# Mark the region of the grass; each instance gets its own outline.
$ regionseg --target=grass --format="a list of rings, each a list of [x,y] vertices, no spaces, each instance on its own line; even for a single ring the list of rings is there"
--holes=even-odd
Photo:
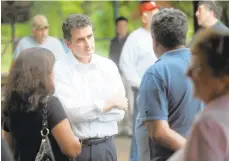
[[[9,69],[12,61],[13,55],[12,50],[12,46],[8,45],[7,48],[6,52],[4,53],[2,53],[3,52],[5,47],[7,46],[3,44],[1,44],[1,53],[2,54],[1,57],[1,71],[2,73],[7,72],[8,72]]]
[[[12,54],[5,54],[5,55],[1,57],[1,72],[3,73],[8,72],[11,64],[12,58]]]

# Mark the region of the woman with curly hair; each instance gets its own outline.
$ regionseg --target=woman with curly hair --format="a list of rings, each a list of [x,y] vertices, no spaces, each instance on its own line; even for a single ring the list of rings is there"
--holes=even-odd
[[[22,51],[19,55],[14,66],[9,75],[8,82],[6,86],[3,115],[4,118],[3,123],[2,138],[6,140],[14,152],[15,160],[24,161],[34,161],[41,144],[41,134],[43,115],[43,109],[46,108],[47,112],[47,116],[48,128],[50,131],[49,137],[54,155],[56,161],[65,161],[70,160],[67,158],[74,158],[81,152],[81,146],[78,138],[74,135],[64,110],[58,98],[52,96],[54,89],[54,83],[53,67],[55,62],[55,58],[52,52],[47,49],[41,48],[30,48]],[[47,101],[47,96],[49,96]]]

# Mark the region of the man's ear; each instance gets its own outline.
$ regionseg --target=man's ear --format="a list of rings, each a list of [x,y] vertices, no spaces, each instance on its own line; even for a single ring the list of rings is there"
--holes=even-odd
[[[155,47],[158,47],[159,45],[158,41],[154,39]]]
[[[142,19],[142,21],[145,25],[147,22],[147,13],[145,12],[143,12],[141,17]]]
[[[215,17],[217,17],[214,12],[214,11],[211,10],[210,12],[212,16],[213,15]]]
[[[70,50],[71,47],[71,42],[65,39],[64,40],[64,41],[66,45]]]
[[[158,41],[154,38],[152,36],[153,42],[153,46],[157,48],[159,45]]]
[[[32,31],[33,36],[36,32],[36,29],[32,28],[31,33]]]
[[[153,50],[157,58],[159,58],[158,51],[159,53],[159,47],[160,45],[157,40],[153,39]]]

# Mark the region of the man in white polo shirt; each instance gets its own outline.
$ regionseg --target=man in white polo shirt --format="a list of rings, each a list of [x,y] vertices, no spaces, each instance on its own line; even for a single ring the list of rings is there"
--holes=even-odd
[[[153,45],[152,38],[150,32],[150,23],[153,15],[154,15],[159,11],[158,7],[155,2],[151,1],[141,1],[139,5],[140,15],[142,22],[142,27],[139,28],[131,33],[124,44],[119,63],[120,63],[120,68],[122,72],[129,84],[134,90],[136,96],[142,78],[147,68],[153,64],[157,59],[154,53],[153,49]],[[131,152],[130,161],[148,161],[143,156],[148,156],[149,150],[149,145],[148,141],[149,136],[145,127],[144,128],[144,123],[137,119],[136,119],[138,112],[137,108],[135,103],[134,102],[133,119],[133,129],[136,128],[133,130]]]
[[[63,46],[60,41],[56,38],[54,37],[48,36],[49,32],[49,24],[47,18],[43,15],[35,15],[31,20],[32,35],[30,36],[23,37],[19,42],[15,49],[14,54],[13,60],[11,65],[11,69],[15,62],[15,61],[22,50],[33,47],[40,47],[48,49],[54,53],[56,60],[59,60],[65,53]]]

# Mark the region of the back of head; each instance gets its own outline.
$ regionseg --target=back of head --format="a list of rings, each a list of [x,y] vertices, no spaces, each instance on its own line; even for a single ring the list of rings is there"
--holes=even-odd
[[[11,69],[6,87],[5,104],[5,108],[8,110],[12,110],[17,111],[19,107],[21,111],[32,111],[37,108],[41,98],[53,93],[54,89],[52,77],[53,68],[55,60],[54,54],[49,50],[44,48],[34,47],[35,48],[24,49],[19,55],[12,70]],[[28,106],[20,107],[20,102],[22,104],[24,103],[30,105]]]
[[[220,18],[222,14],[222,8],[218,2],[214,0],[209,1],[205,0],[201,1],[199,1],[198,6],[201,6],[202,5],[207,9],[211,11],[213,11],[215,18],[220,19]]]
[[[69,15],[63,23],[62,26],[63,35],[64,39],[69,40],[67,41],[71,42],[72,35],[71,34],[73,28],[76,29],[84,28],[88,26],[93,26],[91,21],[88,16],[87,16],[83,14],[73,14]]]
[[[197,55],[204,58],[205,62],[204,62],[209,68],[213,74],[214,76],[218,77],[225,76],[229,76],[229,31],[222,31],[216,30],[212,28],[207,28],[209,29],[203,29],[198,32],[195,41],[191,47],[191,51],[193,55]]]
[[[187,16],[181,11],[177,9],[171,8],[164,8],[154,15],[152,19],[151,28],[151,33],[154,39],[165,48],[170,49],[176,48],[176,47],[181,45],[185,45],[186,41],[186,37],[188,29]]]

